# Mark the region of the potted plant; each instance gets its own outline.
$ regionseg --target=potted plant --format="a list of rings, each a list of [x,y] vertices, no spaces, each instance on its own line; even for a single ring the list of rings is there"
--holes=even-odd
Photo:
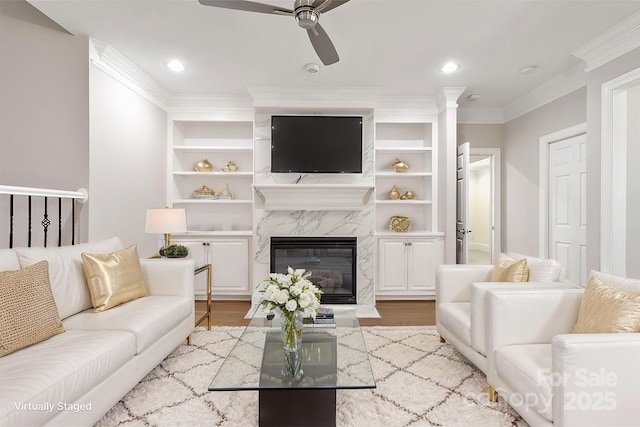
[[[189,252],[187,247],[180,245],[176,244],[172,244],[160,250],[160,255],[165,256],[168,258],[183,258],[187,256]]]

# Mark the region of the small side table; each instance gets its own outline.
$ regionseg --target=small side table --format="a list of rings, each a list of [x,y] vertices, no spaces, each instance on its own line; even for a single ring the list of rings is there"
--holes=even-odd
[[[199,318],[195,323],[195,326],[198,326],[206,317],[208,330],[211,330],[212,319],[211,312],[211,308],[212,300],[211,302],[212,290],[212,281],[211,277],[212,273],[212,268],[211,264],[207,264],[200,267],[197,267],[194,271],[194,275],[197,275],[206,271],[207,275],[207,306],[206,313]]]

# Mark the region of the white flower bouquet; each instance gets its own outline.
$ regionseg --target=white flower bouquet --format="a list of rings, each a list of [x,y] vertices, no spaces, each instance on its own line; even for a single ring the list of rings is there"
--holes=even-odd
[[[323,292],[312,283],[308,278],[311,274],[303,269],[294,269],[288,266],[288,274],[271,273],[270,278],[263,281],[258,285],[258,291],[263,293],[261,304],[262,310],[266,313],[274,313],[282,319],[283,338],[285,349],[295,349],[301,336],[303,318],[316,318],[317,309],[320,305],[320,298]]]

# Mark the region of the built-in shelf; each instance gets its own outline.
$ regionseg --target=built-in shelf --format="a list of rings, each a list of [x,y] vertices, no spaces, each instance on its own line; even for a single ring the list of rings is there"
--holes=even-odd
[[[361,210],[367,202],[373,186],[342,184],[307,185],[295,184],[274,184],[270,185],[253,185],[256,191],[264,201],[264,209],[269,210]]]
[[[432,204],[432,200],[417,200],[414,199],[410,200],[376,200],[375,204],[403,205],[423,205]]]
[[[443,237],[445,233],[441,232],[416,231],[405,232],[383,231],[379,231],[374,234],[379,237]]]
[[[396,178],[403,177],[425,177],[432,176],[432,172],[376,172],[375,176],[378,177],[392,177]]]
[[[249,153],[253,151],[252,147],[223,146],[174,146],[173,149],[178,152],[245,152]]]
[[[186,237],[251,237],[253,232],[250,230],[241,230],[219,231],[211,231],[191,230],[186,232],[173,234],[172,235],[173,238]]]
[[[411,147],[407,148],[403,147],[397,148],[381,147],[383,148],[375,148],[376,152],[382,153],[401,154],[419,154],[433,151],[432,150],[432,147],[417,147],[415,148]]]
[[[172,203],[183,204],[222,204],[220,205],[229,204],[250,204],[254,202],[252,200],[238,199],[175,199]]]
[[[175,176],[214,176],[235,177],[253,177],[253,172],[209,172],[187,171],[177,171],[172,173]]]

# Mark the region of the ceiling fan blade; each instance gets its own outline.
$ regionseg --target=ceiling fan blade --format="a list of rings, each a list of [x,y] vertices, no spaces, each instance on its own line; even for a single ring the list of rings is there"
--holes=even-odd
[[[350,0],[315,0],[314,5],[316,12],[321,13],[325,13],[342,5]]]
[[[293,14],[292,10],[256,2],[236,0],[198,0],[200,4],[207,6],[238,10],[262,13],[270,14],[289,15]]]
[[[316,52],[324,65],[330,65],[339,61],[339,56],[334,46],[329,37],[320,24],[316,24],[313,29],[308,29],[307,32],[310,40]]]

